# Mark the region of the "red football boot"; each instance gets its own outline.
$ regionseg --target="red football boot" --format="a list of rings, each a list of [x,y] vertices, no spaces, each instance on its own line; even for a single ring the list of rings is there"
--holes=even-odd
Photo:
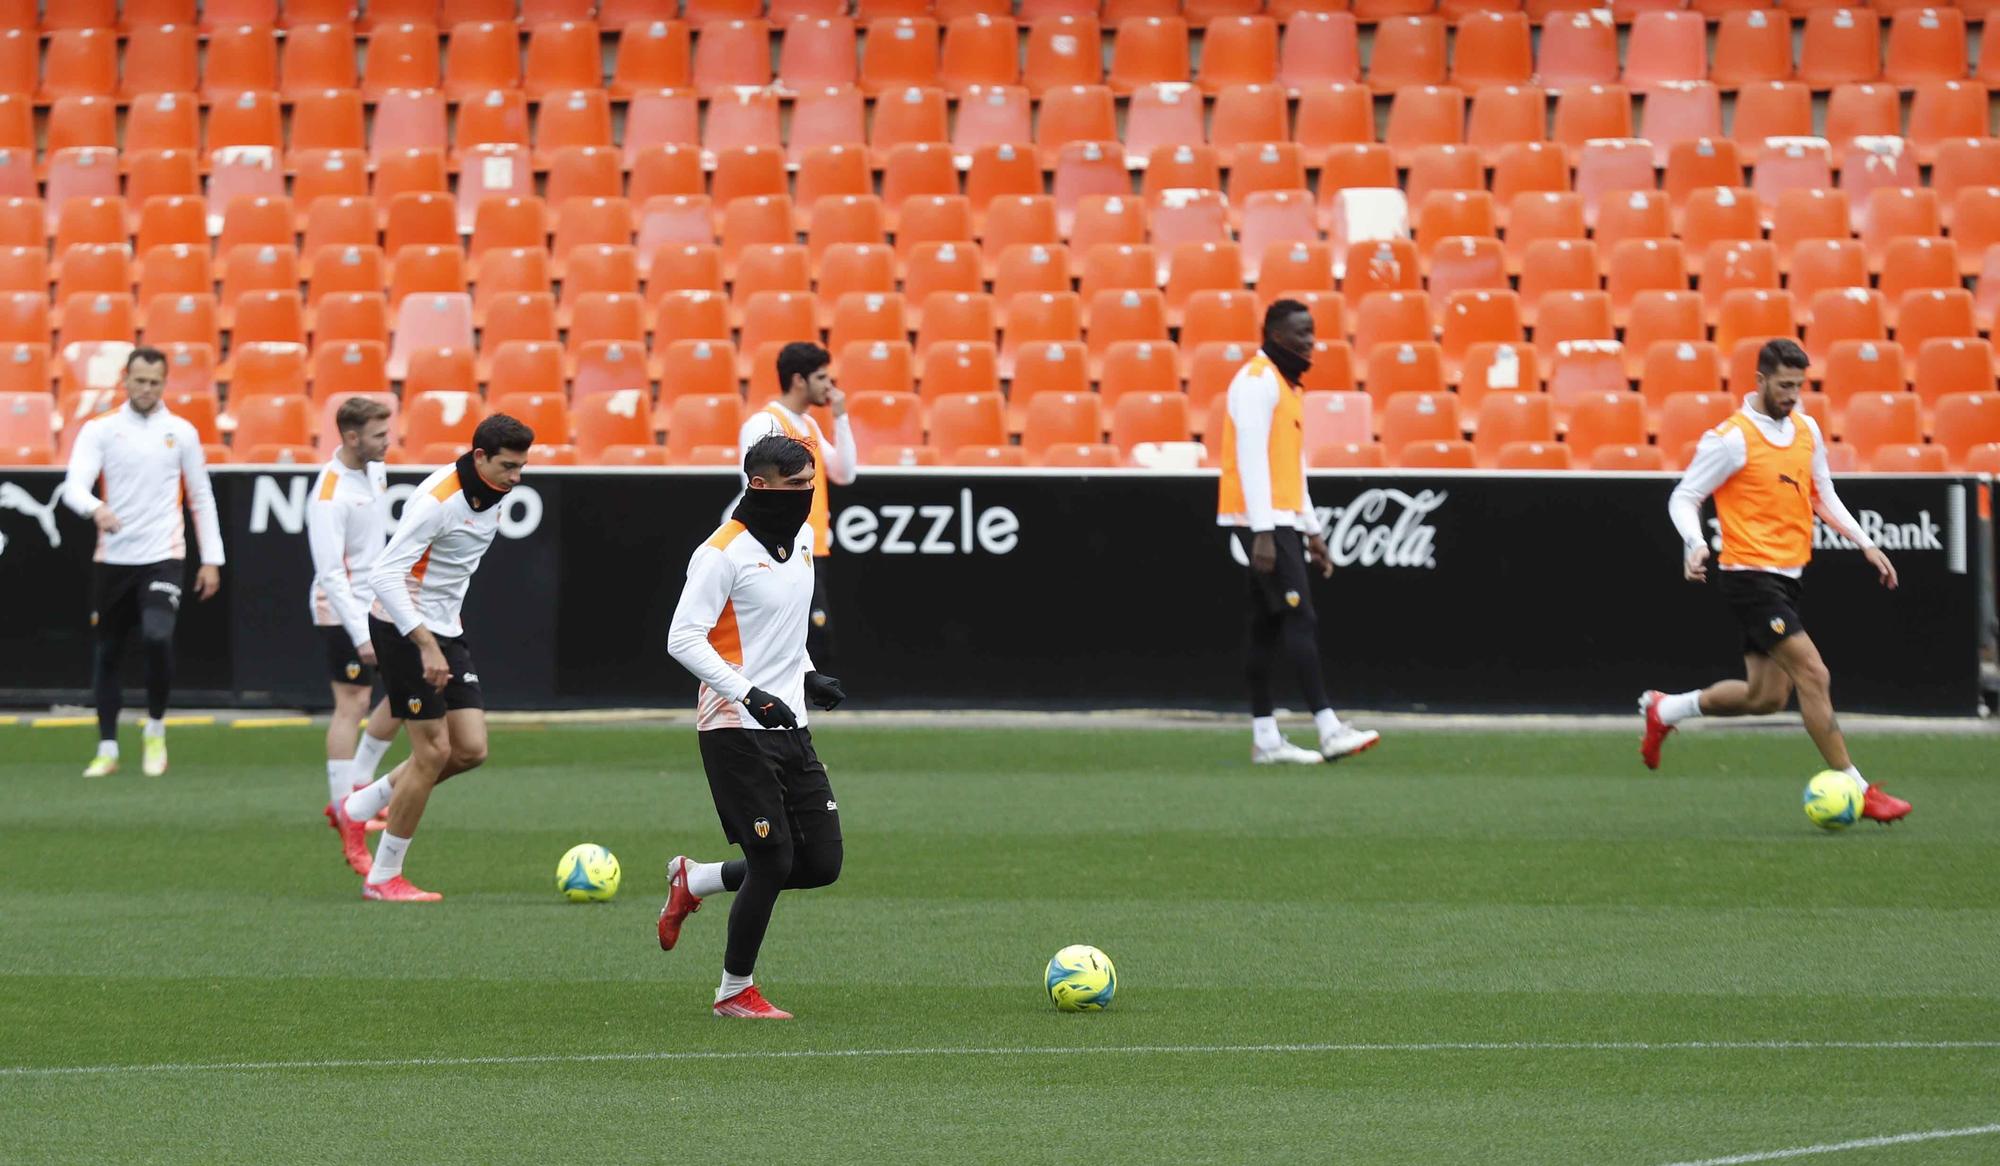
[[[740,992],[713,1005],[714,1016],[723,1017],[781,1020],[793,1019],[793,1015],[770,1004],[754,984]]]
[[[1877,785],[1870,784],[1864,794],[1863,817],[1887,824],[1898,821],[1910,813],[1913,807],[1909,802],[1888,794]]]
[[[1648,769],[1655,770],[1659,768],[1661,747],[1665,738],[1674,731],[1674,727],[1661,720],[1659,708],[1666,695],[1656,690],[1648,690],[1639,697],[1638,705],[1645,722],[1640,747],[1640,756]]]
[[[329,823],[339,834],[346,862],[354,872],[365,877],[372,868],[372,857],[366,845],[366,832],[362,823],[356,822],[345,813],[343,801],[329,802],[324,811]]]
[[[378,884],[363,883],[363,897],[368,900],[390,902],[429,902],[440,901],[443,896],[438,893],[420,890],[400,874],[384,883]]]
[[[672,951],[677,942],[683,922],[687,916],[699,910],[703,900],[689,892],[687,881],[687,857],[677,856],[668,863],[670,893],[659,914],[657,927],[659,942],[662,950]]]

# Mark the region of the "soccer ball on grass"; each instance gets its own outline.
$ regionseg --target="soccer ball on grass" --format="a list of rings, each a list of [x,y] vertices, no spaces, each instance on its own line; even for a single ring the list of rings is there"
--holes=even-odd
[[[1112,1003],[1117,984],[1117,976],[1111,961],[1103,952],[1091,946],[1078,944],[1062,948],[1048,963],[1045,979],[1047,991],[1058,1010],[1070,1012],[1103,1010]]]
[[[601,902],[611,900],[618,892],[621,876],[620,863],[613,854],[602,846],[587,843],[574,846],[561,857],[556,874],[556,888],[572,902]]]
[[[1804,790],[1802,802],[1805,815],[1816,825],[1827,830],[1838,830],[1854,824],[1861,817],[1865,790],[1853,777],[1841,771],[1825,770],[1813,776]]]

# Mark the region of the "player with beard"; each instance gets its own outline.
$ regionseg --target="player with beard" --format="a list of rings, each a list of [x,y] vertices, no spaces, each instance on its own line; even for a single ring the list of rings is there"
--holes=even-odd
[[[1640,754],[1648,769],[1659,768],[1661,744],[1679,723],[1694,717],[1770,714],[1782,710],[1796,691],[1804,726],[1830,768],[1846,772],[1865,787],[1863,815],[1886,824],[1909,814],[1912,805],[1867,782],[1853,763],[1834,713],[1829,670],[1801,621],[1802,575],[1812,553],[1815,513],[1842,536],[1858,545],[1886,589],[1898,587],[1896,569],[1858,524],[1834,491],[1823,436],[1814,419],[1797,409],[1810,362],[1806,351],[1789,339],[1768,341],[1759,352],[1755,390],[1745,396],[1742,408],[1704,435],[1669,503],[1669,514],[1684,543],[1683,577],[1693,582],[1709,582],[1710,545],[1702,529],[1700,509],[1712,494],[1723,535],[1714,585],[1742,630],[1746,679],[1721,681],[1700,690],[1671,694],[1650,690],[1638,699],[1645,722]]]

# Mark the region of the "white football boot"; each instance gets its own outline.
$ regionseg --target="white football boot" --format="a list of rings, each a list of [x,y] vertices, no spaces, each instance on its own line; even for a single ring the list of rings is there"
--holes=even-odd
[[[1337,731],[1320,737],[1320,753],[1327,762],[1338,761],[1366,751],[1379,743],[1381,735],[1376,731],[1358,729],[1344,724]]]
[[[1267,749],[1253,745],[1251,756],[1252,764],[1263,765],[1293,764],[1298,765],[1322,764],[1325,759],[1321,754],[1298,746],[1287,740],[1274,747]]]

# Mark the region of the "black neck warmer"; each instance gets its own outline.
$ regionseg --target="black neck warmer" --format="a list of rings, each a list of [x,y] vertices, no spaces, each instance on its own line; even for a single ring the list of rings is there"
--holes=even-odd
[[[746,490],[732,517],[739,522],[780,561],[787,561],[795,548],[799,531],[808,518],[814,497],[814,490],[757,489],[753,487]]]
[[[1301,356],[1271,343],[1267,343],[1262,346],[1263,353],[1267,356],[1289,383],[1296,385],[1300,384],[1305,373],[1311,366],[1310,356]]]
[[[460,485],[474,511],[482,513],[496,505],[505,497],[508,491],[492,486],[478,472],[472,452],[467,452],[456,461],[456,469]]]

